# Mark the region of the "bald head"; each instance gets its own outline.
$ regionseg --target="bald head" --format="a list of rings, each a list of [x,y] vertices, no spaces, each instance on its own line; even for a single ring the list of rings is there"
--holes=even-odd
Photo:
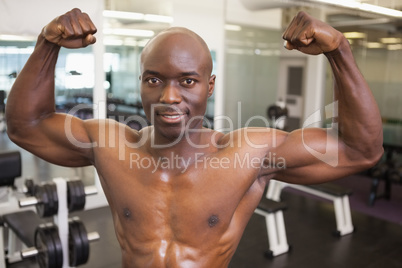
[[[188,57],[197,57],[201,61],[200,64],[204,65],[205,71],[210,75],[212,71],[213,64],[212,63],[212,58],[208,47],[204,40],[198,35],[194,32],[186,28],[182,27],[171,27],[161,32],[149,41],[142,51],[141,56],[141,68],[143,68],[144,61],[149,57],[159,53],[160,55],[163,51],[163,55],[167,57],[172,57],[176,50],[180,50],[184,52],[188,52]]]

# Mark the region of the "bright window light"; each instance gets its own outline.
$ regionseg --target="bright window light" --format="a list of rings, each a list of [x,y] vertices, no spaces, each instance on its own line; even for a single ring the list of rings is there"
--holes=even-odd
[[[34,41],[37,39],[33,36],[25,36],[9,35],[0,35],[0,40],[9,41]]]

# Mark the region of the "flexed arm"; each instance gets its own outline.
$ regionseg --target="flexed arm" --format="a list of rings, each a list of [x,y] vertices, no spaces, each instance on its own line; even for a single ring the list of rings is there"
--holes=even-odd
[[[86,144],[90,143],[90,138],[88,134],[88,126],[81,120],[62,114],[55,114],[54,85],[55,67],[60,47],[75,48],[85,47],[94,43],[96,39],[93,35],[97,30],[87,14],[83,13],[77,8],[56,18],[46,26],[43,29],[37,40],[35,49],[15,81],[7,101],[6,111],[7,129],[9,137],[17,144],[31,152],[51,162],[62,165],[71,166],[87,165],[91,163],[91,150],[87,148],[80,148],[69,142],[65,130],[66,119],[70,120],[71,132],[76,140]]]
[[[378,107],[367,84],[355,63],[348,41],[342,34],[330,26],[312,17],[304,12],[300,12],[293,20],[283,35],[286,49],[296,49],[304,53],[312,55],[324,54],[330,62],[334,78],[334,103],[336,104],[338,117],[334,119],[334,123],[332,129],[319,129],[315,128],[298,130],[282,136],[283,143],[273,150],[280,155],[286,156],[288,168],[278,173],[278,178],[287,181],[303,183],[312,183],[335,179],[343,176],[361,171],[375,164],[383,153],[382,142],[382,123]]]

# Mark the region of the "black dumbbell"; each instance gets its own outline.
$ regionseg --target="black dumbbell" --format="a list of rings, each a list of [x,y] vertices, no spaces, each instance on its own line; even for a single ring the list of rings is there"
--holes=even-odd
[[[29,197],[19,200],[19,207],[23,207],[35,205],[37,213],[41,217],[48,217],[57,214],[58,210],[58,200],[57,189],[55,184],[51,182],[52,183],[48,183],[41,185],[34,185],[32,191],[34,196]]]
[[[99,240],[99,235],[97,232],[87,233],[86,229],[83,223],[77,217],[73,217],[75,218],[69,219],[69,265],[73,267],[78,266],[84,264],[88,261],[90,249],[89,248],[89,243],[94,241]]]
[[[35,247],[27,249],[21,252],[22,259],[36,257],[39,268],[61,268],[63,265],[63,253],[62,244],[58,232],[57,226],[53,223],[45,223],[47,224],[42,224],[36,229],[35,236]],[[89,243],[94,241],[99,240],[99,235],[97,232],[87,233],[84,224],[77,218],[69,219],[69,234],[68,238],[69,258],[69,265],[73,267],[85,264],[89,258]]]
[[[35,248],[29,248],[21,252],[22,258],[27,258],[36,256],[37,262],[40,268],[61,268],[63,265],[63,253],[62,244],[59,235],[57,226],[53,223],[46,223],[38,226],[35,233]]]
[[[56,185],[52,182],[41,185],[30,185],[31,189],[33,186],[33,196],[22,199],[19,202],[19,206],[23,207],[35,205],[37,212],[40,217],[48,217],[57,214],[58,210],[58,198]],[[69,212],[77,211],[84,209],[87,195],[94,194],[97,192],[95,187],[85,187],[81,180],[72,180],[67,182],[67,196],[68,208]]]

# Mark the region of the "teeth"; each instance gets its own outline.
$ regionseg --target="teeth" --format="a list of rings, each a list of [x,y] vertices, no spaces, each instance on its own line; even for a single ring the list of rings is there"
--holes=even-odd
[[[180,117],[180,115],[163,115],[163,117],[171,119],[176,119]]]

